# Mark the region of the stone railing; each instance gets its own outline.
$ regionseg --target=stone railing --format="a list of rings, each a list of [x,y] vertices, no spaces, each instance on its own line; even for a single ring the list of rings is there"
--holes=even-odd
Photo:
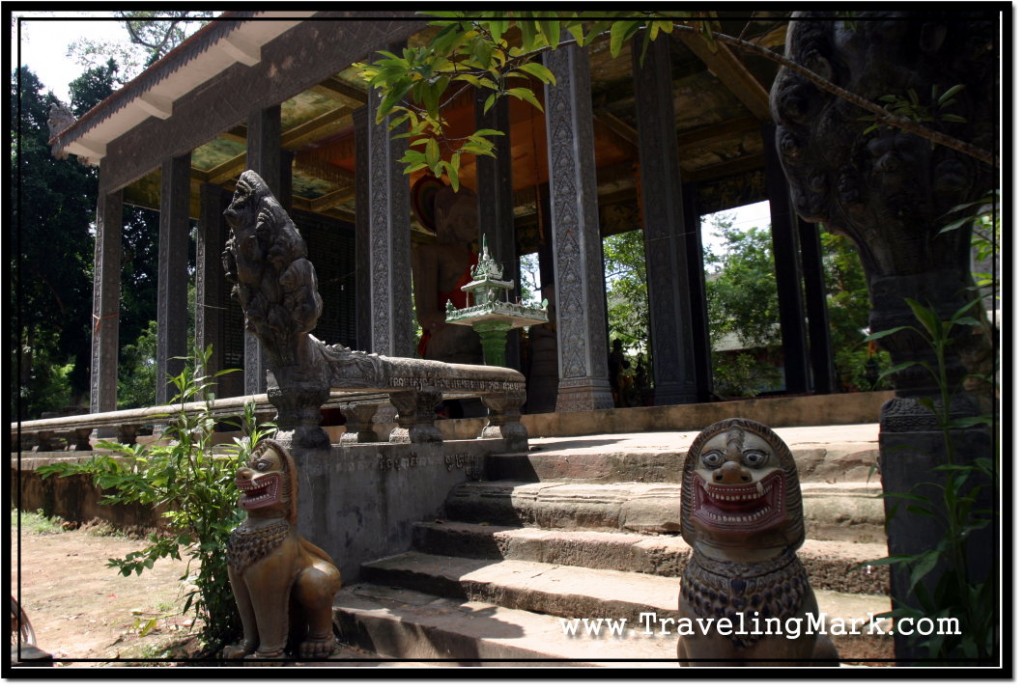
[[[436,407],[445,399],[480,398],[489,409],[488,423],[480,434],[481,438],[505,438],[512,449],[526,443],[526,431],[520,421],[519,409],[525,399],[525,384],[522,374],[510,369],[470,365],[458,365],[411,359],[370,356],[380,375],[374,382],[350,382],[340,388],[333,387],[321,407],[338,409],[345,417],[346,430],[339,440],[343,444],[382,442],[374,428],[375,418],[391,405],[397,413],[394,418],[396,424],[386,442],[442,442],[441,432],[434,424]],[[200,402],[183,403],[11,423],[12,449],[40,451],[72,450],[90,451],[93,437],[115,438],[122,443],[132,444],[145,428],[155,426],[182,410],[197,411],[207,404]],[[271,420],[280,413],[272,399],[278,399],[272,391],[270,398],[266,394],[218,399],[212,402],[211,411],[216,419],[239,418],[247,402],[254,402],[257,420]]]

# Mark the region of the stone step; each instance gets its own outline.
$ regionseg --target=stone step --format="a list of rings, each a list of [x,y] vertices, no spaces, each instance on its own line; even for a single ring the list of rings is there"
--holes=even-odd
[[[531,666],[547,664],[561,666],[615,666],[628,661],[631,667],[642,662],[644,666],[678,668],[674,638],[667,636],[617,636],[605,630],[602,635],[566,635],[559,617],[459,598],[446,598],[413,590],[363,582],[344,587],[335,598],[334,620],[343,640],[372,654],[398,660],[434,660],[441,664],[480,666],[505,666],[520,661]]]
[[[679,586],[677,578],[517,560],[485,560],[407,552],[365,564],[361,568],[364,580],[375,586],[417,592],[418,603],[410,604],[422,607],[431,601],[421,599],[426,595],[545,615],[556,618],[548,626],[554,628],[554,635],[566,635],[558,618],[573,621],[578,619],[624,621],[635,636],[644,636],[647,622],[655,622],[653,631],[661,631],[661,622],[675,618]],[[848,632],[863,630],[864,621],[871,615],[890,610],[890,600],[883,596],[843,593],[816,591],[819,607],[828,627],[841,626]],[[860,634],[832,636],[843,659],[892,658],[892,640],[889,636]],[[476,632],[462,631],[466,639],[456,651],[459,656],[472,654],[471,641],[481,639]],[[510,631],[508,637],[530,638],[525,632]],[[348,623],[341,630],[358,633],[359,627]],[[467,610],[488,612],[476,604],[464,606]],[[360,583],[343,591],[357,596]],[[341,597],[341,610],[351,606]],[[390,611],[400,622],[405,617]],[[395,622],[389,626],[392,631],[399,624]],[[357,636],[355,645],[364,645]]]
[[[446,499],[446,515],[451,520],[509,526],[532,526],[555,529],[620,531],[644,534],[679,534],[680,485],[647,483],[582,484],[568,482],[538,482],[489,481],[464,483],[453,488]],[[801,484],[807,537],[812,539],[859,543],[885,544],[883,504],[876,486],[863,483],[805,483]]]
[[[531,442],[529,453],[494,454],[485,463],[484,475],[487,479],[531,482],[561,480],[593,484],[635,482],[678,484],[689,445],[688,434],[679,434],[680,442],[676,448],[666,448],[664,434],[645,444],[634,439],[626,440],[564,440]],[[874,472],[878,459],[878,442],[857,441],[827,442],[801,441],[790,446],[801,482],[823,482],[878,483],[880,477]]]
[[[481,559],[525,560],[551,564],[630,572],[677,578],[685,568],[691,549],[679,535],[642,535],[600,531],[546,530],[529,527],[488,526],[462,522],[438,520],[434,522],[413,524],[413,548],[423,553]],[[888,595],[888,568],[860,566],[863,562],[887,556],[885,545],[806,540],[799,553],[814,588],[853,593]]]

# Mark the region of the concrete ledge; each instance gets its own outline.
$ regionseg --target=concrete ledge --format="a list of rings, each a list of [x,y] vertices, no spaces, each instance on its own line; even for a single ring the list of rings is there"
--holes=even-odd
[[[631,637],[643,640],[640,613],[652,612],[661,617],[675,618],[677,614],[678,579],[655,576],[513,560],[493,561],[452,557],[440,558],[415,552],[409,552],[363,565],[364,573],[377,585],[397,589],[390,599],[398,599],[400,592],[412,589],[420,591],[419,596],[427,594],[473,603],[488,603],[496,608],[524,610],[561,618],[624,619],[632,630]],[[842,620],[846,631],[852,630],[869,615],[889,611],[889,597],[816,591],[820,611],[829,627],[833,621]],[[885,635],[832,636],[841,658],[892,658],[892,637]],[[565,636],[556,618],[556,633]],[[456,602],[454,606],[472,608],[468,603]],[[429,600],[422,604],[442,604]]]
[[[413,547],[420,552],[438,555],[496,560],[509,559],[609,570],[623,571],[678,578],[688,562],[691,549],[679,535],[643,535],[596,531],[546,530],[530,527],[491,526],[441,520],[414,525]],[[814,588],[860,594],[884,595],[889,593],[888,568],[868,568],[859,566],[863,562],[888,556],[885,544],[861,544],[845,542],[806,540],[799,554]]]
[[[533,526],[550,529],[616,531],[650,535],[679,533],[680,490],[678,484],[632,483],[587,484],[566,482],[538,482],[528,483],[501,481],[464,483],[453,488],[446,503],[447,517],[453,520],[511,526]],[[807,538],[848,542],[886,544],[884,510],[879,486],[860,483],[801,483]]]
[[[719,420],[734,417],[744,417],[756,420],[772,427],[788,427],[878,423],[881,405],[895,396],[893,391],[778,397],[680,405],[608,409],[583,412],[523,415],[522,420],[531,438],[657,431],[697,431]]]

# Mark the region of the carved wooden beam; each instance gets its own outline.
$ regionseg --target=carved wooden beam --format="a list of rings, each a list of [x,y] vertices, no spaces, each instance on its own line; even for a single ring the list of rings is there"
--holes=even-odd
[[[365,106],[367,99],[367,95],[366,91],[337,77],[330,77],[321,82],[313,88],[318,91],[328,91],[334,96],[340,96],[343,103],[352,109]]]
[[[766,122],[771,118],[768,93],[758,80],[746,68],[740,59],[725,45],[717,43],[714,50],[703,37],[693,32],[673,32],[672,36],[683,42],[694,54],[706,64],[711,72],[717,76],[723,85],[727,88],[760,120]]]

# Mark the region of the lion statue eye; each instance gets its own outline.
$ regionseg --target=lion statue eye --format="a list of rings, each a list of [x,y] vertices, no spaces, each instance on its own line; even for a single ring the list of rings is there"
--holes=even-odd
[[[269,463],[263,460],[259,460],[254,464],[254,468],[259,471],[265,471],[269,467]]]
[[[704,466],[712,469],[717,468],[724,462],[724,454],[719,450],[712,450],[703,453],[701,456],[702,462]]]
[[[745,466],[752,468],[759,468],[765,465],[769,456],[765,451],[758,449],[748,449],[743,452],[742,457]]]

